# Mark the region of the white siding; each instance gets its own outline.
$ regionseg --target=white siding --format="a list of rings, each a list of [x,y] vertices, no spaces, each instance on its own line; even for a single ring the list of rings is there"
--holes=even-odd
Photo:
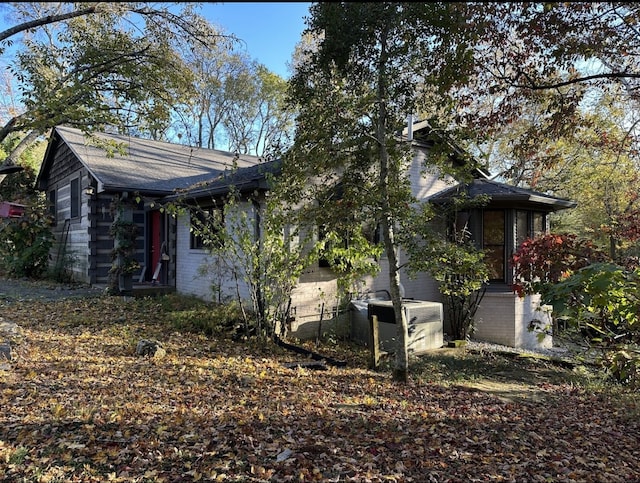
[[[412,193],[417,199],[423,201],[434,194],[451,186],[453,182],[450,178],[446,179],[440,179],[437,173],[432,169],[426,170],[426,151],[420,149],[416,151],[409,169]],[[401,274],[401,295],[405,298],[425,301],[440,302],[441,300],[437,282],[427,274],[420,274],[412,278],[402,269]],[[376,296],[385,297],[384,292],[389,290],[388,260],[384,255],[380,261],[380,272],[376,277],[367,281],[367,288],[370,293],[375,293]],[[406,257],[401,251],[400,256],[400,266],[406,262]]]
[[[227,263],[233,260],[221,260],[204,249],[190,249],[190,220],[187,214],[179,217],[177,221],[176,246],[176,292],[192,295],[210,301],[217,297],[218,289],[222,296],[222,300],[236,299],[238,290],[242,299],[247,300],[251,298],[247,285],[244,283],[242,273],[238,273],[238,286]],[[251,222],[256,218],[253,206],[249,203],[241,203],[238,209],[247,211]],[[225,222],[228,227],[230,221],[225,216]],[[242,267],[237,267],[238,271],[242,271]]]
[[[409,173],[411,184],[412,194],[419,200],[424,200],[434,194],[450,187],[457,183],[450,177],[441,178],[435,168],[428,166],[427,153],[424,149],[416,150],[416,151],[409,169]]]
[[[538,310],[539,299],[530,297],[521,300],[511,292],[496,293],[488,291],[477,313],[473,338],[516,347],[550,347],[552,340],[549,335],[540,343],[535,332],[527,330],[533,318],[540,320],[545,324],[551,322],[548,312]],[[321,311],[324,303],[323,327],[339,330],[349,330],[348,318],[342,317],[333,318],[338,307],[339,295],[335,275],[327,268],[312,267],[304,273],[292,295],[291,314],[294,318],[290,327],[290,335],[301,338],[314,337],[317,333]],[[212,285],[220,284],[222,279],[213,272],[202,273],[202,268],[211,265],[214,260],[203,250],[190,250],[189,219],[182,216],[178,221],[177,232],[176,288],[178,292],[195,295],[207,300],[212,298]],[[454,181],[440,179],[436,173],[425,171],[425,153],[418,150],[409,168],[413,195],[419,200],[424,201],[432,195],[453,185]],[[442,302],[437,282],[427,274],[421,274],[412,279],[403,271],[401,271],[402,297],[431,302]],[[365,277],[357,291],[359,296],[385,298],[389,288],[388,260],[383,256],[380,262],[380,273],[374,277]],[[236,286],[232,278],[227,277],[222,285],[222,292],[233,299],[236,295]],[[241,283],[240,294],[245,299],[249,297],[248,288]],[[242,209],[253,210],[252,205],[245,204]],[[402,264],[406,257],[401,253],[400,258]]]
[[[530,331],[529,328],[533,320],[538,320],[542,326],[550,326],[552,322],[548,307],[540,306],[540,296],[528,296],[521,298],[512,292],[487,292],[475,316],[475,330],[471,338],[478,340],[491,342],[513,347],[526,348],[548,348],[552,346],[552,336],[546,335],[542,340],[538,339],[539,331]]]
[[[190,249],[190,224],[188,216],[184,215],[179,217],[177,222],[176,245],[176,291],[183,294],[194,295],[205,300],[211,300],[213,295],[211,287],[213,282],[213,278],[211,274],[201,274],[199,269],[203,266],[211,262],[211,258],[205,250],[194,250]]]

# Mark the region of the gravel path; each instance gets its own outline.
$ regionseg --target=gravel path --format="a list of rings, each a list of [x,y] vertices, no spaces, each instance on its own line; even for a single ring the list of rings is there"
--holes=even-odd
[[[472,350],[478,351],[497,352],[505,352],[523,354],[537,354],[550,357],[563,358],[570,358],[571,356],[570,352],[565,347],[541,348],[531,349],[517,348],[481,341],[471,340],[467,342],[467,347]]]
[[[94,288],[84,285],[71,285],[59,284],[43,281],[33,281],[21,279],[8,279],[0,278],[0,303],[17,303],[27,301],[35,301],[39,300],[46,301],[58,300],[66,298],[100,296],[104,291],[98,288]]]

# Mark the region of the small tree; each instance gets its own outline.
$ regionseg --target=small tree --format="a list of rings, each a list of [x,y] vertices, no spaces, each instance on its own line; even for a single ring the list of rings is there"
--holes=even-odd
[[[545,296],[547,292],[553,285],[581,268],[596,262],[607,260],[607,255],[596,247],[591,241],[579,238],[572,234],[547,234],[538,237],[525,240],[511,257],[511,262],[514,268],[514,279],[513,290],[522,297],[527,294],[541,294]]]
[[[458,229],[455,222],[446,224],[450,229],[433,229],[440,219],[450,222],[456,219],[456,213],[461,210],[484,204],[487,200],[483,197],[472,200],[463,195],[452,200],[452,206],[442,207],[436,212],[431,208],[424,206],[415,214],[420,218],[413,221],[411,225],[420,229],[410,233],[410,237],[402,241],[408,252],[411,275],[421,272],[429,273],[439,284],[439,289],[451,331],[451,336],[456,340],[465,340],[472,334],[474,317],[484,296],[489,278],[489,270],[484,261],[484,253],[475,247],[466,226]]]
[[[269,192],[241,192],[232,182],[227,195],[197,202],[186,195],[167,208],[175,213],[190,213],[192,230],[201,239],[211,258],[206,266],[214,270],[218,279],[214,285],[220,301],[230,295],[237,300],[240,305],[246,332],[253,329],[262,337],[285,336],[290,315],[292,294],[303,272],[322,258],[327,261],[337,278],[338,291],[342,296],[350,292],[362,275],[374,273],[379,268],[374,258],[381,254],[380,246],[366,252],[361,246],[369,244],[361,229],[346,236],[333,230],[323,232],[321,237],[316,230],[309,230],[289,203],[282,202],[289,188],[288,179],[280,178],[278,165],[273,165],[274,172],[266,175]],[[214,221],[207,206],[219,207],[222,216]],[[251,304],[250,311],[243,308],[248,298]],[[235,282],[224,287],[224,279]],[[242,296],[248,292],[249,297]]]
[[[262,197],[258,192],[242,193],[232,185],[228,194],[197,203],[185,196],[166,208],[174,213],[190,214],[193,234],[201,238],[212,259],[210,264],[220,276],[215,289],[219,292],[217,299],[223,301],[224,278],[235,281],[225,289],[234,291],[229,295],[237,300],[241,308],[245,331],[249,332],[253,328],[260,337],[269,338],[278,332],[283,336],[289,318],[291,294],[302,272],[317,255],[318,248],[308,236],[304,237],[283,211],[279,209],[279,204],[270,196]],[[214,206],[220,209],[221,217],[214,220],[206,206]],[[251,305],[249,310],[245,309],[246,299],[242,295],[246,287]],[[269,177],[269,185],[274,183],[273,177]]]
[[[0,264],[7,275],[15,277],[22,277],[37,278],[45,274],[48,268],[49,251],[53,243],[53,236],[51,232],[49,218],[41,208],[28,206],[24,215],[17,218],[10,218],[0,219]]]
[[[427,270],[439,284],[439,289],[443,299],[443,304],[447,311],[448,318],[451,328],[451,336],[457,340],[466,340],[472,334],[474,317],[486,291],[489,274],[487,267],[483,260],[485,255],[468,243],[460,244],[453,242],[444,242],[437,250],[437,254],[427,264]]]
[[[291,97],[298,112],[296,137],[286,174],[299,189],[297,202],[318,203],[320,187],[343,190],[342,203],[327,203],[325,213],[319,213],[325,224],[340,233],[349,220],[352,230],[364,223],[377,224],[388,263],[389,288],[397,331],[397,339],[393,379],[400,382],[408,382],[408,327],[401,300],[398,228],[412,209],[413,198],[408,172],[413,156],[411,142],[398,135],[406,124],[407,116],[424,108],[435,118],[439,108],[447,105],[446,90],[461,77],[469,52],[466,48],[467,35],[473,31],[465,23],[456,4],[450,3],[336,2],[318,2],[311,6],[308,33],[316,36],[318,44],[309,44],[310,49],[300,53],[291,82]],[[428,162],[446,169],[448,156],[434,157]],[[317,218],[311,218],[310,223],[319,226]]]
[[[46,273],[49,261],[49,251],[53,243],[53,237],[50,225],[50,219],[43,194],[34,190],[38,158],[42,155],[39,149],[31,149],[23,152],[20,161],[22,171],[9,175],[0,186],[0,201],[16,202],[25,205],[25,212],[21,217],[0,219],[0,266],[8,276],[39,278]],[[20,141],[20,136],[14,135],[7,138],[0,144],[0,157],[11,151]]]

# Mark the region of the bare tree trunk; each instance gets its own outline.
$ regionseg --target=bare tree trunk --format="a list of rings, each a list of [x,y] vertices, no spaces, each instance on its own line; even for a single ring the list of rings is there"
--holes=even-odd
[[[405,313],[402,307],[402,301],[400,287],[400,275],[397,257],[395,247],[393,227],[386,222],[387,226],[382,229],[386,232],[384,236],[389,265],[390,293],[394,311],[397,337],[397,341],[395,349],[395,365],[393,371],[393,380],[400,382],[408,382],[408,325]]]
[[[395,222],[391,205],[390,184],[398,180],[391,180],[390,167],[390,161],[386,143],[388,126],[386,98],[386,77],[385,66],[387,61],[386,42],[386,32],[381,35],[381,51],[379,64],[377,94],[379,110],[376,129],[376,137],[378,145],[380,172],[381,211],[384,215],[381,223],[382,235],[389,264],[388,271],[389,275],[390,293],[394,312],[397,335],[395,351],[396,359],[393,374],[393,380],[400,382],[408,382],[408,351],[407,347],[408,335],[408,326],[402,305],[400,289],[400,278],[399,265],[396,251],[395,230]]]
[[[24,152],[31,146],[32,146],[40,135],[38,131],[33,130],[26,135],[18,144],[4,161],[2,164],[2,167],[6,167],[17,166],[17,161]],[[6,176],[6,174],[0,174],[0,183],[2,183]]]

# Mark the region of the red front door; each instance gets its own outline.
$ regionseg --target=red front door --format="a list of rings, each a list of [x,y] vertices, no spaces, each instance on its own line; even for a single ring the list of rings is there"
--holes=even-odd
[[[149,278],[152,277],[157,265],[161,260],[161,253],[162,255],[161,246],[162,243],[161,238],[161,213],[157,210],[155,210],[150,213],[150,224],[151,256],[151,266],[149,272]]]

